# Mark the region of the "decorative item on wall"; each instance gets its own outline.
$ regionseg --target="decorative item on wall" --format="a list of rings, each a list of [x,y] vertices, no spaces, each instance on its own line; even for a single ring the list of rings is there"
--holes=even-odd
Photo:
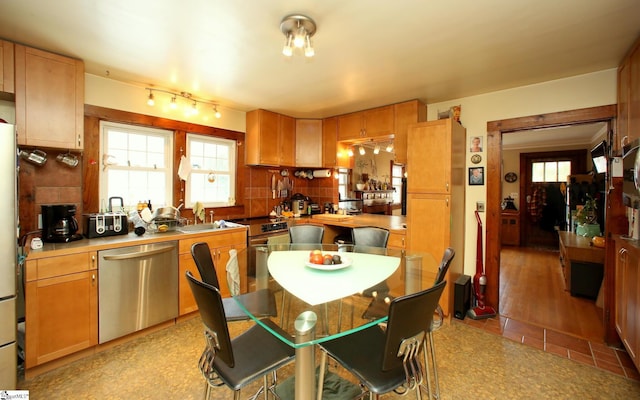
[[[474,153],[478,152],[482,152],[482,137],[477,136],[473,136],[470,140],[470,152]]]
[[[479,164],[482,160],[482,159],[481,155],[477,154],[473,154],[471,158],[471,162],[474,164]]]
[[[517,179],[517,174],[514,172],[507,172],[509,173],[505,174],[504,178],[506,182],[511,183],[515,182]]]
[[[468,169],[469,181],[469,185],[484,185],[484,167],[473,167]]]

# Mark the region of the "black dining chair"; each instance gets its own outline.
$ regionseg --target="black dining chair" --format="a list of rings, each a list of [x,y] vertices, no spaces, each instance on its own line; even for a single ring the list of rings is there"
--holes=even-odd
[[[429,344],[430,359],[433,370],[436,398],[439,398],[440,393],[435,350],[435,344],[433,338],[433,332],[441,327],[444,321],[444,313],[439,303],[436,308],[434,316],[427,332],[427,337]],[[393,298],[392,296],[385,296],[384,298],[378,297],[374,297],[368,307],[363,314],[363,318],[368,319],[377,319],[387,315],[390,302]],[[434,286],[445,280],[447,272],[455,255],[454,249],[449,247],[445,250],[439,265],[434,282]]]
[[[265,400],[268,398],[268,391],[275,393],[274,388],[277,382],[276,370],[293,361],[295,356],[295,350],[260,325],[255,325],[240,335],[231,339],[228,328],[223,301],[218,288],[196,279],[188,270],[185,275],[198,306],[204,327],[204,334],[206,341],[205,348],[198,362],[199,368],[206,382],[205,400],[211,397],[211,388],[225,385],[234,391],[234,399],[239,400],[242,388],[259,378],[263,378],[263,385],[253,397],[254,399],[263,391]],[[287,334],[268,318],[263,322],[280,335],[292,340]],[[268,374],[272,374],[272,383],[268,383]]]
[[[386,250],[390,233],[387,229],[377,227],[367,226],[365,227],[356,227],[352,228],[352,244],[341,246],[345,249],[351,249],[355,252],[365,252],[371,254],[386,254]],[[369,297],[373,297],[372,301],[368,309],[363,314],[363,319],[371,319],[368,315],[369,308],[376,305],[377,299],[384,299],[388,297],[389,288],[386,281],[382,281],[377,284],[362,291],[362,296]],[[342,324],[342,300],[339,307],[338,328],[340,331]],[[353,302],[350,303],[350,314],[351,326],[353,326],[354,310]]]
[[[244,310],[239,306],[238,302],[241,302],[248,311],[254,316],[259,318],[277,316],[277,308],[274,293],[268,289],[261,289],[256,291],[237,295],[237,299],[229,298],[223,298],[223,304],[227,321],[238,321],[247,320],[250,318]],[[202,280],[206,283],[220,289],[218,277],[208,244],[204,242],[193,243],[191,249],[191,253],[200,274]]]
[[[322,383],[327,364],[327,355],[335,360],[358,379],[363,386],[369,391],[371,399],[377,399],[380,395],[393,391],[400,394],[415,390],[417,398],[421,398],[421,389],[426,378],[430,399],[432,394],[431,389],[426,339],[439,300],[446,285],[446,280],[424,291],[397,297],[391,301],[389,307],[389,315],[386,326],[378,324],[354,333],[319,344],[322,351],[319,380]],[[423,355],[424,368],[420,359],[420,351]]]
[[[324,226],[305,224],[303,225],[294,225],[289,228],[289,232],[291,248],[300,250],[307,249],[311,250],[319,247],[317,245],[322,244],[324,233]]]

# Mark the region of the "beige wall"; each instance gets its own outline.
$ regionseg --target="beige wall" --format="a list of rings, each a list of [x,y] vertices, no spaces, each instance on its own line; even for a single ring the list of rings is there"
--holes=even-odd
[[[467,138],[460,138],[468,143],[471,136],[483,136],[483,144],[486,143],[486,132],[487,122],[497,120],[606,105],[616,104],[617,76],[617,69],[614,68],[593,73],[527,86],[458,99],[445,102],[427,104],[428,120],[436,120],[438,111],[444,111],[454,105],[462,105],[460,121],[467,130]],[[464,270],[465,274],[473,276],[475,272],[476,244],[476,222],[474,213],[477,201],[486,201],[486,186],[468,186],[466,191],[465,224],[465,255]],[[481,154],[483,159],[479,166],[486,166],[486,148]],[[468,167],[474,166],[470,160],[471,152],[466,157]],[[483,222],[486,216],[482,215]]]

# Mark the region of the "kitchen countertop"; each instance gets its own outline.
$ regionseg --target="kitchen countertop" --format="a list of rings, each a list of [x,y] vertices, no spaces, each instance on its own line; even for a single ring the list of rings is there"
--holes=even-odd
[[[203,236],[209,236],[228,233],[230,232],[247,230],[246,226],[240,227],[230,227],[221,229],[190,232],[185,233],[177,231],[173,231],[161,233],[147,233],[139,237],[133,231],[125,235],[120,235],[101,238],[84,239],[66,243],[44,243],[43,248],[35,250],[30,249],[28,245],[24,247],[28,252],[27,259],[31,260],[54,256],[65,255],[83,252],[104,250],[109,249],[138,245],[162,242],[178,240]]]
[[[306,223],[320,223],[326,225],[340,226],[349,228],[367,226],[374,226],[387,229],[392,233],[402,234],[406,234],[406,217],[393,215],[370,214],[351,215],[329,214],[316,214],[309,217],[303,217],[299,220],[305,220]]]

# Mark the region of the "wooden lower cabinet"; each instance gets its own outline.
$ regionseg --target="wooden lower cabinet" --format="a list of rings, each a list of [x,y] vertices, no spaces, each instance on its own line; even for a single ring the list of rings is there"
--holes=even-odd
[[[96,252],[88,252],[29,261],[27,261],[25,272],[26,285],[25,290],[25,305],[26,357],[25,368],[30,368],[96,345],[98,341],[98,280]]]
[[[502,212],[501,217],[501,245],[507,245],[520,246],[520,233],[519,212]]]
[[[246,230],[213,235],[179,240],[179,315],[185,315],[198,309],[185,276],[187,269],[195,276],[200,277],[197,267],[191,255],[191,246],[196,243],[201,242],[207,243],[210,249],[220,286],[220,290],[223,297],[230,297],[230,292],[228,286],[226,270],[226,265],[230,257],[229,250],[233,249],[240,250],[246,248]],[[240,277],[247,276],[247,265],[240,260]],[[245,279],[241,283],[240,292],[246,292],[248,287]]]
[[[635,364],[636,368],[640,369],[640,256],[640,250],[634,246],[626,243],[624,239],[616,239],[616,251],[617,256],[615,266],[615,323],[616,329],[628,353]]]
[[[406,235],[397,233],[391,232],[389,236],[388,242],[387,245],[388,248],[404,250],[405,248],[405,236]]]

